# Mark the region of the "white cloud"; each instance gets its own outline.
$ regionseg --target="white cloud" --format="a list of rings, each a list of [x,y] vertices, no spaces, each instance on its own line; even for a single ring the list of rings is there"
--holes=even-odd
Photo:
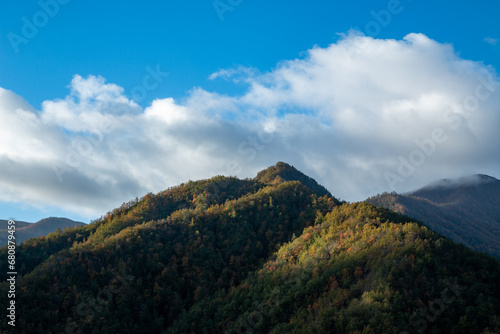
[[[32,203],[36,205],[53,205],[91,217],[96,217],[134,197],[161,190],[187,180],[211,177],[216,174],[237,174],[242,177],[254,176],[257,171],[281,160],[291,163],[323,184],[336,196],[349,200],[360,200],[382,191],[391,190],[386,180],[387,171],[397,176],[401,159],[418,158],[419,144],[433,150],[412,173],[395,182],[396,191],[411,190],[436,179],[478,172],[500,176],[500,166],[498,129],[500,125],[498,79],[492,68],[458,57],[450,45],[438,43],[421,34],[410,34],[402,40],[381,40],[352,33],[328,47],[310,49],[305,58],[281,62],[273,71],[266,73],[240,67],[213,73],[211,79],[232,78],[249,84],[248,90],[242,96],[228,96],[195,88],[180,102],[170,98],[157,99],[144,109],[125,96],[122,88],[93,75],[85,78],[76,75],[70,85],[70,94],[62,99],[44,102],[39,112],[20,97],[9,91],[0,88],[0,200]],[[447,139],[440,143],[428,144],[437,128]]]
[[[123,95],[123,88],[113,84],[106,84],[104,78],[100,77],[90,76],[85,79],[78,75],[75,75],[70,85],[71,92],[69,96],[62,100],[46,101],[42,103],[42,119],[45,123],[61,127],[69,131],[80,132],[93,132],[97,131],[103,122],[120,115],[132,113],[133,114],[142,112],[140,106],[135,102],[130,100]]]
[[[219,78],[228,79],[232,78],[233,82],[238,83],[241,81],[246,82],[250,81],[251,79],[258,75],[258,71],[256,69],[252,68],[245,67],[240,65],[239,67],[228,69],[222,69],[216,72],[212,73],[209,77],[210,80],[214,80]]]
[[[489,37],[486,37],[482,40],[485,42],[494,46],[498,43],[498,39],[493,38]]]

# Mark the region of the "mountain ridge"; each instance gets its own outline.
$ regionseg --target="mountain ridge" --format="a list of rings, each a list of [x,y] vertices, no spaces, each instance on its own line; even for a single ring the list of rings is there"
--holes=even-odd
[[[16,228],[15,232],[16,242],[19,244],[30,238],[44,236],[56,231],[58,229],[72,228],[76,226],[83,226],[84,222],[78,222],[67,218],[59,217],[49,217],[40,220],[34,223],[32,223],[21,221],[16,221]],[[7,245],[8,235],[7,230],[8,220],[0,220],[0,246]]]
[[[440,180],[406,194],[386,193],[371,197],[367,201],[372,204],[385,207],[400,213],[408,215],[421,221],[434,230],[448,237],[457,242],[462,243],[474,249],[485,252],[500,259],[500,206],[500,180],[483,174],[477,174],[471,176],[454,179],[446,179]]]
[[[500,181],[494,177],[484,174],[475,174],[453,179],[449,179],[447,178],[438,180],[416,190],[408,192],[407,194],[413,195],[422,191],[426,190],[430,190],[436,188],[455,188],[460,187],[475,186],[487,183],[496,183],[500,182]]]
[[[365,202],[352,204],[339,202],[290,165],[278,163],[249,180],[218,176],[207,180],[191,181],[155,194],[148,194],[127,203],[85,226],[58,231],[43,238],[31,238],[16,248],[18,276],[16,298],[17,326],[21,333],[206,333],[381,333],[420,332],[424,327],[435,333],[458,332],[485,334],[500,331],[500,263],[493,258],[456,244],[409,217]],[[7,293],[8,283],[1,281],[0,294]],[[7,247],[2,247],[0,256],[7,256]],[[0,262],[0,270],[6,272],[6,262]],[[442,303],[443,308],[435,309],[436,303]]]

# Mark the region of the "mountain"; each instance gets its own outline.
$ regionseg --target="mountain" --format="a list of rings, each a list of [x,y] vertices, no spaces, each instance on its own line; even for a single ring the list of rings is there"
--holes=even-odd
[[[61,230],[46,237],[29,239],[16,248],[16,327],[20,333],[363,333],[417,333],[426,330],[430,333],[500,333],[500,264],[496,259],[456,244],[408,217],[365,203],[341,203],[295,168],[279,162],[252,179],[242,180],[219,176],[206,180],[188,182],[156,194],[150,194],[125,204],[90,224],[74,229]],[[0,284],[0,294],[6,295],[10,285],[4,279]],[[0,261],[0,271],[8,272],[6,261]],[[0,248],[0,257],[7,258],[7,247]],[[6,328],[7,316],[0,319],[1,328]]]
[[[9,220],[1,220],[0,218],[0,230],[7,230],[9,225],[8,224]],[[21,221],[16,221],[16,228],[21,228],[29,225],[32,223]]]
[[[368,199],[367,201],[375,205],[382,206],[415,218],[423,222],[432,229],[450,238],[458,243],[462,243],[474,249],[488,253],[500,259],[500,181],[495,178],[485,175],[474,175],[457,179],[444,179],[407,194],[385,193]]]
[[[42,236],[45,236],[60,229],[79,227],[85,225],[84,223],[75,221],[65,218],[48,217],[35,223],[29,223],[21,221],[16,221],[15,237],[18,244],[30,238]],[[0,247],[8,244],[8,220],[0,220]]]
[[[300,172],[292,166],[286,163],[282,162],[278,162],[275,166],[272,166],[258,173],[255,179],[260,182],[267,183],[289,181],[299,181],[305,186],[313,191],[317,194],[321,196],[327,195],[331,197],[332,195],[326,188],[319,184],[312,178]]]

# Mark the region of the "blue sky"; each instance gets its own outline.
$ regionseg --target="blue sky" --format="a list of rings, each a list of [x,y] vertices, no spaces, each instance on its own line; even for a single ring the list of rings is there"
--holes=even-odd
[[[36,185],[23,183],[17,188],[4,167],[4,181],[0,181],[4,194],[0,201],[0,217],[34,221],[49,216],[63,216],[87,222],[119,204],[150,191],[158,191],[190,178],[207,177],[220,171],[244,177],[279,160],[287,160],[325,184],[333,194],[348,200],[361,200],[365,196],[389,189],[384,171],[397,171],[399,156],[410,157],[416,140],[425,141],[436,125],[427,119],[406,147],[396,147],[383,159],[376,161],[358,147],[364,142],[369,148],[370,138],[364,138],[348,152],[336,152],[327,144],[319,144],[304,132],[309,123],[313,134],[315,127],[346,119],[346,112],[327,119],[322,112],[332,106],[280,102],[279,107],[251,90],[281,77],[280,69],[293,67],[292,60],[314,59],[309,50],[327,50],[332,43],[339,43],[352,28],[372,39],[383,41],[401,41],[410,33],[422,34],[434,42],[432,52],[445,54],[450,46],[455,58],[444,64],[433,58],[424,63],[406,58],[408,67],[454,65],[459,61],[463,64],[441,76],[462,74],[436,90],[442,92],[458,81],[463,82],[464,92],[475,83],[474,75],[483,77],[499,68],[500,4],[495,1],[413,1],[255,1],[92,1],[43,1],[1,2],[0,7],[0,87],[10,92],[2,97],[7,107],[0,110],[14,112],[11,92],[24,100],[47,127],[33,134],[33,141],[44,141],[48,133],[59,131],[48,150],[56,156],[58,141],[71,141],[92,132],[94,136],[91,158],[66,173],[63,181],[55,179]],[[60,101],[68,98],[79,105],[78,112],[83,118],[82,92],[92,86],[92,103],[99,94],[93,88],[112,92],[113,100],[138,117],[146,116],[148,107],[155,116],[154,107],[181,110],[176,125],[167,133],[183,132],[167,142],[193,142],[185,156],[175,155],[172,147],[158,144],[163,138],[156,136],[155,146],[145,140],[125,141],[135,135],[124,126],[119,133],[104,134],[95,128],[80,128],[62,121]],[[455,155],[467,135],[447,134],[458,137],[439,154],[429,156],[424,165],[394,188],[403,191],[444,176],[458,176],[471,172],[498,173],[497,161],[486,160],[490,151],[484,146],[466,146],[464,156]],[[35,154],[17,155],[0,151],[0,157],[17,166],[18,177],[23,179],[22,171],[31,175],[46,175],[34,167],[42,159]],[[210,127],[195,126],[181,112],[195,114],[208,102],[227,110],[215,116],[210,109],[205,112],[218,121]],[[274,134],[275,141],[245,151],[245,141],[259,134],[259,128]],[[359,178],[346,172],[357,168],[364,172],[363,183],[352,186],[335,179],[334,174]],[[106,161],[132,166],[113,171],[100,165],[117,147],[127,152]],[[151,148],[152,167],[144,162],[148,177],[143,179],[133,167],[134,159],[151,159],[144,152]],[[474,132],[490,134],[482,125],[492,120],[463,118]],[[223,161],[232,160],[231,153],[243,161],[241,170],[231,173]],[[358,132],[341,133],[337,130],[335,139],[353,143],[349,136]],[[452,169],[463,157],[476,160],[477,165],[457,164],[463,168]],[[184,166],[187,161],[194,161],[185,174],[175,171],[175,166]],[[345,102],[342,110],[357,110],[354,92],[352,103]],[[26,35],[26,20],[31,24],[38,23],[37,31]],[[374,176],[367,172],[367,164],[380,167],[380,172]],[[388,43],[373,46],[373,58],[381,47],[393,50]],[[172,154],[168,160],[156,160],[157,154]],[[81,185],[95,182],[95,187],[78,191]],[[475,142],[498,140],[494,137],[474,138]],[[412,45],[429,43],[421,39],[412,39]],[[301,113],[310,116],[307,120],[296,120]],[[93,110],[103,108],[103,104],[90,104]],[[331,155],[344,156],[336,161],[329,160]],[[101,77],[106,81],[91,80],[89,76]],[[254,103],[247,102],[251,98],[263,99]],[[293,128],[295,122],[305,128]],[[446,167],[443,161],[455,162]],[[33,149],[28,140],[26,150]],[[468,61],[475,63],[471,71]],[[84,203],[81,211],[76,203]],[[78,74],[83,81],[74,80]],[[366,181],[379,177],[377,182]]]

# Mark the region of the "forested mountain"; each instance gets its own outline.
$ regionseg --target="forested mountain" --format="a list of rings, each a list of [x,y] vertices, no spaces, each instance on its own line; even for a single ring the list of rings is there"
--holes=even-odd
[[[21,243],[27,239],[35,237],[44,236],[56,231],[58,229],[72,228],[76,226],[82,226],[86,224],[74,221],[70,219],[64,218],[49,217],[41,220],[35,223],[29,223],[21,221],[16,221],[15,225],[16,227],[15,234],[17,244]],[[8,221],[6,220],[0,220],[0,246],[7,245],[8,235],[7,231]]]
[[[278,162],[275,166],[272,166],[258,173],[255,179],[263,183],[267,183],[289,181],[298,181],[321,197],[322,196],[327,195],[331,197],[332,195],[326,188],[319,184],[312,178],[302,173],[296,169],[294,167],[282,162]]]
[[[487,175],[475,175],[453,180],[446,179],[435,182],[423,188],[407,194],[385,193],[368,199],[367,201],[375,205],[382,206],[403,214],[416,218],[432,229],[450,238],[456,242],[464,244],[474,249],[488,253],[500,259],[500,181]]]
[[[403,333],[500,333],[500,263],[493,258],[458,245],[405,216],[366,203],[342,204],[314,181],[287,164],[279,163],[251,179],[242,180],[220,176],[207,180],[186,183],[157,194],[149,194],[124,205],[88,225],[28,240],[17,248],[16,330],[20,333]],[[0,293],[6,296],[8,287],[4,279],[0,284]],[[7,258],[6,247],[0,249],[0,256]],[[3,329],[8,319],[4,316],[0,321]],[[7,272],[6,263],[2,261],[0,270]]]

